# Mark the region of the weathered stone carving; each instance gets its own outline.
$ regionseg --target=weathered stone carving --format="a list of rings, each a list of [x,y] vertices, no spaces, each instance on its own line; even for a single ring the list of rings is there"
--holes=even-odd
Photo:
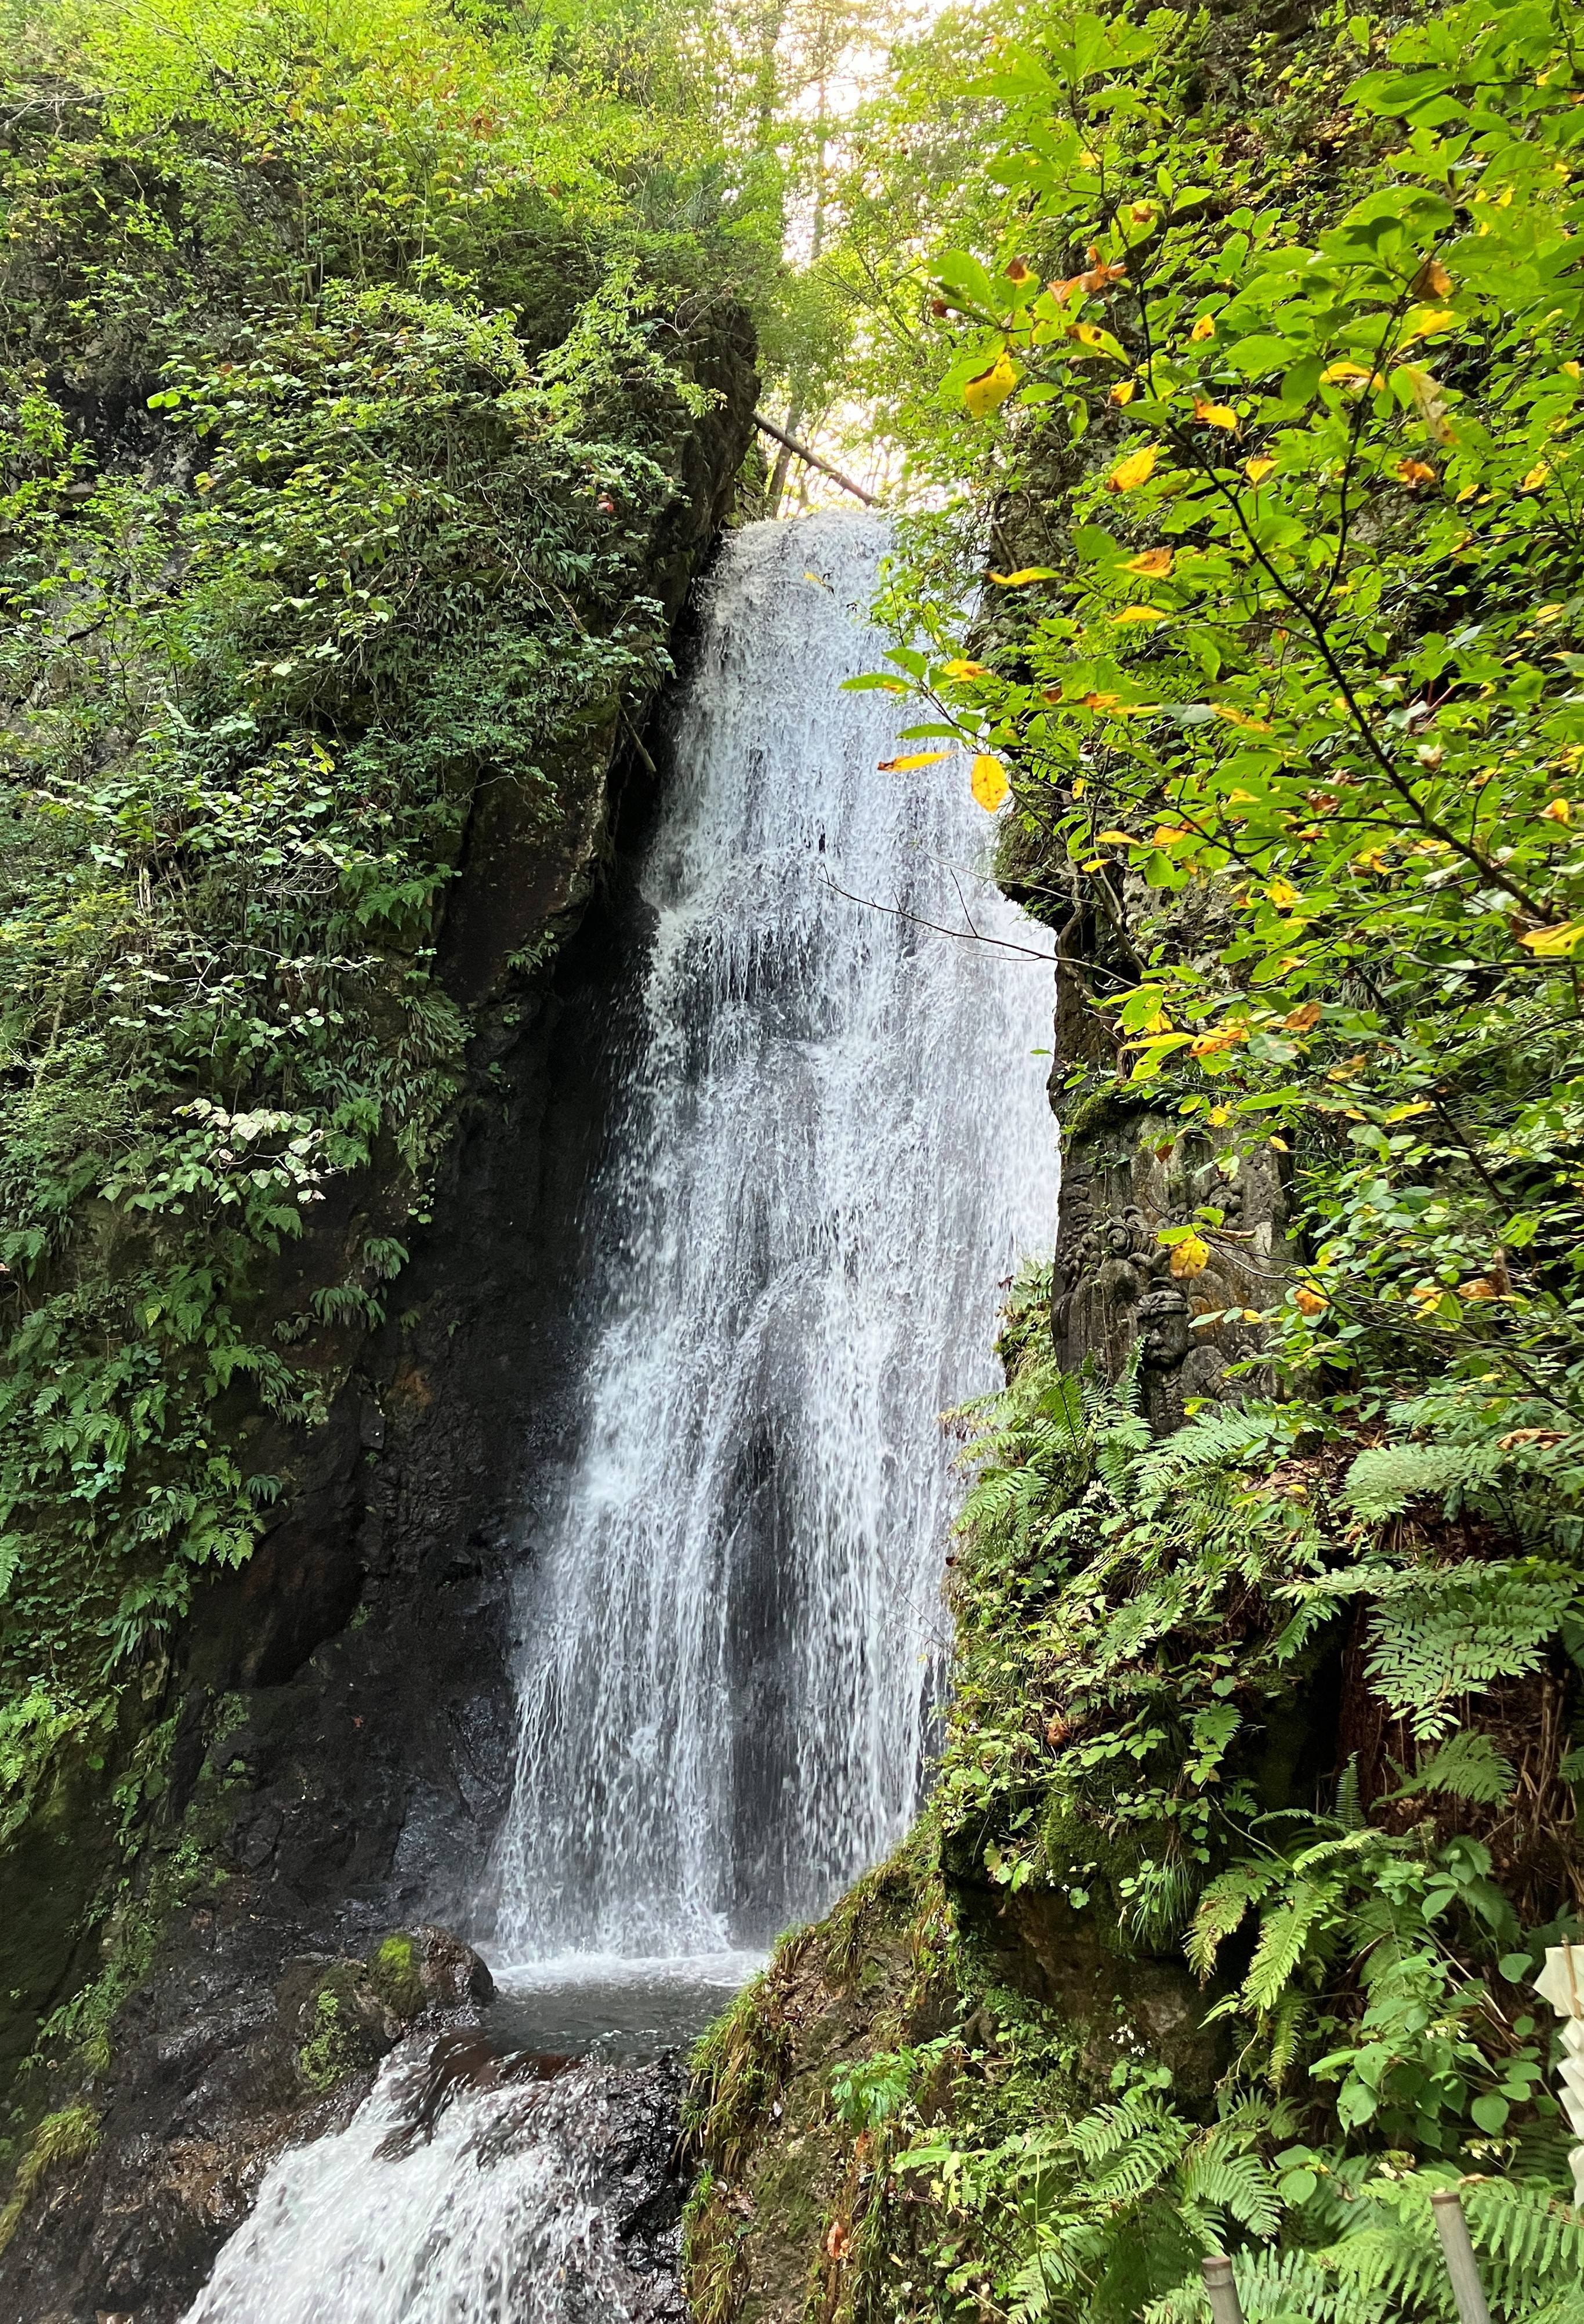
[[[1285,1270],[1287,1204],[1274,1149],[1239,1160],[1215,1132],[1169,1110],[1160,1095],[1110,1077],[1110,1061],[1096,1057],[1086,1089],[1056,1094],[1064,1129],[1064,1170],[1053,1291],[1053,1333],[1063,1368],[1077,1370],[1088,1357],[1108,1379],[1119,1378],[1137,1343],[1144,1411],[1158,1434],[1177,1426],[1198,1399],[1237,1397],[1258,1372],[1228,1379],[1229,1369],[1257,1360],[1262,1333],[1244,1316],[1272,1303]],[[1160,1231],[1190,1222],[1204,1204],[1222,1212],[1222,1225],[1206,1234],[1211,1256],[1201,1273],[1176,1279]],[[1076,1015],[1071,1006],[1058,1010],[1058,1027]]]

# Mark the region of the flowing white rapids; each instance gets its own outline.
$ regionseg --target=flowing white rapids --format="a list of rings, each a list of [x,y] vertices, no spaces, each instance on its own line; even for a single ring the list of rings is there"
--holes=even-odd
[[[820,1909],[900,1837],[916,1803],[940,1640],[938,1584],[955,1489],[942,1411],[993,1385],[997,1290],[1023,1252],[1050,1244],[1056,1167],[1041,1063],[1050,1029],[1049,944],[995,894],[982,871],[994,828],[972,800],[962,759],[890,774],[898,705],[883,693],[839,690],[883,651],[866,619],[885,533],[874,520],[824,516],[745,530],[729,543],[709,589],[670,789],[641,876],[654,922],[603,1173],[591,1189],[581,1435],[557,1508],[524,1544],[520,1734],[514,1799],[484,1913],[520,2009],[552,2011],[562,2032],[529,2047],[588,2047],[590,2023],[667,2027],[689,1991],[724,1986],[776,1929]],[[630,2115],[641,2074],[591,2061],[548,2083],[459,2097],[427,2144],[382,2158],[408,2067],[392,2062],[348,2128],[279,2158],[190,2313],[188,2324],[652,2324],[681,2314],[673,2261],[633,2258]]]
[[[879,521],[837,514],[746,529],[730,540],[711,586],[668,797],[640,881],[656,927],[609,1167],[593,1195],[598,1253],[585,1315],[589,1349],[583,1441],[563,1507],[524,1558],[520,1738],[515,1798],[499,1861],[494,1948],[508,1961],[579,1952],[677,1956],[757,1942],[824,1906],[900,1837],[916,1805],[953,1478],[939,1414],[991,1383],[998,1283],[1054,1233],[1054,1135],[1035,1051],[1049,1045],[1050,973],[1019,947],[1049,948],[983,877],[994,826],[972,799],[962,759],[889,774],[898,706],[884,692],[842,693],[843,678],[878,665],[884,645],[866,621],[886,534]],[[924,920],[1001,940],[957,942]]]
[[[402,2068],[394,2061],[346,2130],[288,2152],[268,2169],[252,2217],[229,2240],[186,2324],[626,2324],[648,2318],[652,2293],[627,2265],[619,2243],[621,2154],[608,2152],[608,2070],[586,2065],[541,2086],[464,2097],[441,2116],[432,2141],[390,2158],[375,2151],[402,2118]]]

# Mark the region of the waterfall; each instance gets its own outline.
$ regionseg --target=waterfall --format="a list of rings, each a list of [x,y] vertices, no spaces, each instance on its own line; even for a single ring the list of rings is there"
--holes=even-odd
[[[886,535],[876,520],[824,515],[734,535],[709,586],[668,787],[640,880],[653,936],[637,972],[607,1162],[590,1189],[580,1432],[564,1489],[522,1544],[520,1728],[513,1802],[480,1915],[493,1953],[581,2027],[620,1997],[622,1964],[685,1963],[698,1991],[727,1980],[741,1949],[823,1907],[901,1836],[917,1803],[942,1644],[938,1584],[955,1489],[942,1412],[993,1386],[997,1292],[1022,1252],[1050,1245],[1056,1167],[1039,1052],[1050,1040],[1046,940],[993,892],[985,868],[994,826],[972,802],[961,757],[889,774],[898,706],[884,693],[840,690],[884,650],[866,619]],[[633,2177],[618,2124],[640,2074],[592,2061],[546,2084],[459,2098],[428,2144],[382,2159],[408,2068],[395,2060],[346,2129],[278,2158],[189,2316],[189,2324],[627,2324],[678,2313],[629,2263]],[[530,2047],[588,2047],[537,2027]]]
[[[559,1513],[523,1560],[521,1720],[515,1797],[499,1863],[494,1949],[508,1961],[569,1952],[677,1956],[758,1942],[826,1905],[903,1834],[916,1803],[953,1480],[940,1413],[991,1384],[998,1282],[1054,1232],[1054,1135],[1034,1048],[1049,1042],[1049,974],[1020,953],[937,935],[926,920],[1031,945],[1038,936],[990,887],[983,868],[993,835],[956,753],[923,770],[877,771],[897,752],[895,700],[840,688],[883,651],[866,618],[886,534],[878,520],[835,514],[739,532],[716,568],[677,747],[677,774],[641,875],[655,928],[609,1166],[593,1195],[599,1242],[583,1323],[588,1351],[583,1443]]]
[[[187,2324],[649,2324],[655,2289],[622,2250],[624,2142],[606,2068],[582,2066],[544,2085],[462,2098],[441,2116],[432,2140],[390,2157],[377,2150],[402,2119],[404,2061],[393,2060],[351,2124],[342,2133],[287,2152],[266,2172],[253,2215],[229,2240]]]

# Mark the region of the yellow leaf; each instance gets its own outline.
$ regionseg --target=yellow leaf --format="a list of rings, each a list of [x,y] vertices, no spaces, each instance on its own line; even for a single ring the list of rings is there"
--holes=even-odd
[[[1096,711],[1105,711],[1115,707],[1120,701],[1120,696],[1112,692],[1092,691],[1079,698],[1079,706]],[[1074,785],[1075,795],[1078,795],[1078,786]]]
[[[1543,817],[1564,825],[1570,822],[1570,803],[1566,799],[1559,797],[1542,810]]]
[[[1499,1295],[1495,1285],[1488,1278],[1481,1277],[1458,1285],[1458,1296],[1466,1302],[1476,1303],[1496,1299]]]
[[[981,678],[989,674],[986,667],[974,660],[961,659],[956,659],[947,662],[944,667],[947,675],[957,679],[966,679]]]
[[[1156,547],[1127,560],[1124,569],[1148,577],[1167,577],[1172,572],[1174,560],[1174,551],[1165,547]]]
[[[1124,406],[1130,402],[1137,392],[1137,383],[1131,379],[1116,383],[1110,389],[1109,399],[1114,405]]]
[[[1115,466],[1107,480],[1107,489],[1119,493],[1129,491],[1147,482],[1154,473],[1159,456],[1159,446],[1151,443],[1125,456]]]
[[[1230,407],[1196,396],[1193,404],[1193,417],[1202,423],[1226,431],[1236,431],[1239,425],[1237,415]]]
[[[1432,466],[1414,458],[1405,458],[1396,464],[1393,473],[1411,487],[1437,482],[1437,472]]]
[[[803,576],[805,580],[829,590],[831,585],[821,575],[810,568],[806,568]]]
[[[1276,465],[1274,459],[1264,456],[1255,456],[1245,462],[1245,473],[1252,484],[1257,486],[1273,472]]]
[[[1096,844],[1105,844],[1129,846],[1140,846],[1144,843],[1132,835],[1119,829],[1111,829],[1096,834]]]
[[[1570,377],[1576,382],[1580,379],[1582,367],[1577,360],[1571,360],[1562,364],[1561,367],[1563,374]]]
[[[1321,374],[1321,383],[1333,384],[1367,380],[1371,375],[1368,368],[1348,359],[1340,359],[1327,366]]]
[[[1410,316],[1404,336],[1408,337],[1423,337],[1446,329],[1456,322],[1456,316],[1451,310],[1422,309]]]
[[[1145,604],[1134,604],[1124,607],[1111,617],[1117,625],[1127,624],[1151,623],[1170,619],[1169,613],[1165,610]]]
[[[1019,569],[1010,574],[1004,574],[991,570],[987,576],[992,583],[1004,587],[1021,587],[1034,583],[1055,579],[1060,576],[1054,568],[1031,567]]]
[[[1269,723],[1258,720],[1232,705],[1217,703],[1211,706],[1217,716],[1239,728],[1257,733],[1267,733],[1271,731]],[[1242,794],[1246,800],[1253,795]]]
[[[1421,267],[1411,286],[1414,295],[1423,298],[1441,298],[1449,295],[1452,289],[1452,279],[1439,260],[1431,257]]]
[[[1548,482],[1551,474],[1549,464],[1543,461],[1531,469],[1522,481],[1520,488],[1524,492],[1538,491]]]
[[[1294,1304],[1303,1314],[1311,1318],[1324,1311],[1329,1303],[1325,1296],[1315,1287],[1301,1284],[1294,1293]]]
[[[1190,1233],[1172,1247],[1169,1262],[1170,1274],[1176,1279],[1191,1279],[1201,1274],[1208,1265],[1211,1255],[1209,1246],[1198,1235]]]
[[[1532,931],[1519,940],[1534,956],[1545,958],[1570,957],[1584,940],[1584,922],[1573,922],[1552,928]]]
[[[1200,317],[1192,327],[1190,337],[1193,342],[1202,343],[1214,337],[1216,334],[1216,323],[1214,318],[1207,315]]]
[[[1249,1038],[1248,1026],[1240,1024],[1232,1024],[1199,1035],[1191,1045],[1190,1053],[1196,1060],[1219,1056]]]
[[[878,771],[910,771],[939,762],[949,755],[946,752],[936,751],[902,755],[878,762]]]
[[[1283,1019],[1284,1029],[1302,1033],[1312,1030],[1320,1021],[1322,1014],[1321,1004],[1312,1001],[1297,1007]]]
[[[978,418],[988,416],[1001,405],[1015,391],[1020,373],[1004,347],[994,362],[987,370],[968,381],[963,389],[963,402],[970,415]]]
[[[1285,880],[1278,877],[1271,881],[1266,890],[1268,899],[1280,909],[1287,909],[1298,900],[1299,890]]]
[[[1009,785],[1002,761],[993,755],[979,754],[974,758],[971,774],[971,787],[973,798],[985,811],[992,813],[999,808],[1009,794]]]

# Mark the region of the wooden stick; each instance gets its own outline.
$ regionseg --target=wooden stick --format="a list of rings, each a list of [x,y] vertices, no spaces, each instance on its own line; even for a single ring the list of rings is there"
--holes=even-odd
[[[795,456],[821,471],[843,489],[868,506],[877,506],[877,497],[858,484],[802,441],[784,431],[757,411],[753,416],[756,426]]]
[[[1459,2193],[1455,2189],[1434,2190],[1431,2197],[1433,2216],[1461,2324],[1492,2324]]]
[[[1244,2316],[1235,2282],[1231,2259],[1224,2255],[1211,2255],[1202,2261],[1202,2273],[1214,2324],[1244,2324]]]

